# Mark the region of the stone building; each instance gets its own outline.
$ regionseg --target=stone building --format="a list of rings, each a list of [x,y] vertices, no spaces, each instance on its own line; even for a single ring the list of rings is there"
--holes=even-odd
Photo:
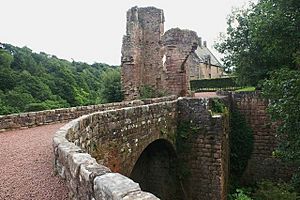
[[[196,62],[195,65],[191,65],[190,68],[190,80],[204,79],[217,78],[224,76],[224,72],[223,68],[221,64],[208,48],[207,46],[207,42],[205,40],[202,44],[201,38],[199,38],[198,46],[193,55],[192,55]]]
[[[140,95],[140,91],[143,86],[148,86],[160,91],[162,91],[179,96],[188,96],[190,93],[190,79],[214,78],[222,76],[223,71],[220,64],[206,46],[206,42],[202,43],[196,32],[189,30],[184,30],[176,28],[164,32],[164,15],[163,10],[152,7],[140,8],[134,7],[127,11],[127,19],[126,34],[123,39],[121,65],[122,73],[122,82],[125,98],[127,100],[137,99]]]

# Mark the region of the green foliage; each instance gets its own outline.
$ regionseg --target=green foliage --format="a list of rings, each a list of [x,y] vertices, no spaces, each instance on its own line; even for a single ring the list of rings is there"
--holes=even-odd
[[[274,183],[270,181],[263,181],[258,184],[258,188],[253,195],[254,199],[257,200],[296,200],[300,198],[297,194],[297,193],[292,191],[295,190],[289,185],[285,183]]]
[[[291,185],[294,189],[295,187],[295,191],[299,194],[300,194],[300,166],[298,169],[294,174],[291,180]]]
[[[191,87],[192,90],[195,91],[205,90],[213,88],[216,90],[217,89],[230,89],[239,87],[239,86],[236,82],[234,77],[229,77],[227,78],[222,78],[210,79],[192,80],[190,81]]]
[[[124,97],[123,96],[121,84],[121,78],[120,69],[109,69],[102,74],[101,78],[103,82],[103,89],[102,91],[103,97],[105,100],[105,102],[117,102],[122,101]]]
[[[248,161],[250,158],[253,148],[253,136],[252,131],[248,124],[247,124],[245,119],[243,115],[241,115],[238,111],[234,111],[230,113],[230,135],[229,133],[230,141],[229,139],[230,147],[230,173],[232,181],[238,181],[239,179],[242,175],[247,165]]]
[[[13,56],[3,49],[0,49],[0,65],[5,68],[9,68],[13,60]]]
[[[256,90],[256,88],[254,87],[246,87],[244,88],[240,88],[242,89],[235,90],[235,92],[252,92]]]
[[[270,79],[265,81],[263,85],[263,95],[271,101],[268,107],[268,111],[271,116],[272,120],[279,122],[277,131],[280,142],[279,148],[276,150],[278,156],[285,160],[294,162],[300,165],[300,133],[299,135],[300,126],[300,70],[295,70],[282,69],[272,73]]]
[[[20,48],[7,44],[3,44],[4,48],[0,49],[0,115],[14,113],[39,110],[81,105],[96,104],[110,101],[120,100],[120,98],[111,98],[109,95],[105,100],[106,91],[116,85],[120,88],[120,79],[115,79],[114,86],[110,86],[107,80],[109,75],[105,76],[101,76],[106,69],[114,68],[104,64],[98,63],[91,65],[80,62],[71,62],[43,53],[36,54],[26,47]],[[120,94],[120,89],[115,90],[116,95]],[[105,78],[105,84],[101,78]]]
[[[300,133],[299,135],[300,126],[300,71],[298,70],[281,69],[272,73],[270,79],[265,81],[263,84],[263,95],[270,100],[268,108],[268,112],[271,116],[272,120],[277,122],[278,126],[277,131],[278,138],[280,143],[277,149],[274,153],[276,156],[281,158],[282,160],[294,163],[299,166],[300,164]],[[300,191],[300,167],[297,172],[293,176],[292,183],[299,193]]]
[[[34,111],[46,110],[50,108],[44,103],[29,103],[31,104],[27,104],[25,107],[25,111],[29,111],[27,112]]]
[[[163,91],[160,91],[148,85],[144,85],[140,87],[139,91],[140,97],[141,99],[154,98],[165,96],[167,95],[167,93]]]
[[[177,153],[183,155],[189,154],[191,150],[191,147],[189,142],[195,134],[199,133],[199,128],[193,126],[193,124],[189,121],[183,121],[178,123],[177,128],[175,141]],[[184,180],[191,175],[190,172],[189,168],[184,161],[184,158],[182,158],[177,164],[178,172],[180,180]]]
[[[220,99],[214,98],[213,100],[212,98],[211,105],[211,109],[212,113],[224,113],[226,111],[226,107],[222,101]]]
[[[238,79],[239,83],[246,85],[252,85],[256,86],[260,80],[268,77],[268,72],[284,67],[291,69],[299,69],[300,35],[299,27],[300,21],[300,1],[296,0],[259,0],[257,4],[247,9],[235,10],[228,19],[228,23],[227,34],[222,36],[221,41],[216,45],[216,49],[221,53],[226,54],[223,60],[228,72],[233,70]]]
[[[260,182],[255,186],[248,188],[237,189],[232,193],[228,195],[228,199],[231,200],[283,200],[298,200],[300,197],[294,190],[295,190],[293,186],[289,184],[282,182],[272,182],[268,180],[264,180]]]
[[[244,189],[236,189],[235,193],[231,194],[228,195],[228,200],[252,200],[251,196],[250,198],[249,195],[250,193],[248,192]]]

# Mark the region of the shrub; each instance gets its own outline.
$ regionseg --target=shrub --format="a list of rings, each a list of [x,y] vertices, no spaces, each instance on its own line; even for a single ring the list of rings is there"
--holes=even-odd
[[[31,104],[27,104],[25,108],[25,111],[29,112],[33,111],[37,111],[46,110],[50,108],[44,103],[29,103]]]
[[[194,91],[200,90],[215,89],[225,89],[236,88],[240,86],[235,82],[235,78],[233,77],[229,77],[227,78],[222,78],[210,79],[192,80],[190,81],[191,89]]]
[[[211,105],[211,111],[214,113],[224,113],[226,109],[226,108],[224,104],[220,99],[214,98],[213,100],[212,98]]]
[[[295,200],[299,199],[299,196],[297,196],[297,193],[293,191],[293,188],[289,185],[285,183],[274,183],[270,181],[263,181],[258,184],[258,188],[253,195],[254,199],[257,200]]]
[[[249,195],[249,191],[248,193],[245,189],[236,189],[236,192],[232,194],[231,194],[228,196],[228,200],[251,200],[253,199],[248,196]]]
[[[142,86],[141,86],[139,90],[141,100],[142,99],[151,98],[155,98],[159,97],[166,96],[167,93],[163,91],[158,90],[148,85],[144,85]]]

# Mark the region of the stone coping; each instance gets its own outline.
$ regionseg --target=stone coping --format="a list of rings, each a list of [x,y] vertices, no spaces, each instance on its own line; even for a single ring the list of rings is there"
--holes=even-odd
[[[110,110],[92,113],[92,114],[82,116],[74,120],[65,125],[56,132],[53,138],[53,146],[55,159],[54,162],[54,171],[66,180],[69,191],[69,195],[71,199],[93,199],[98,200],[111,199],[115,200],[120,199],[129,200],[133,199],[142,200],[157,200],[158,198],[152,194],[142,191],[139,185],[129,178],[117,173],[112,173],[110,169],[96,162],[96,159],[92,157],[78,146],[67,140],[68,134],[70,132],[78,132],[84,125],[84,120],[94,115],[112,112],[112,110]],[[164,104],[167,102],[178,101],[173,98],[169,98],[163,102],[158,99],[154,99],[150,101],[151,105],[160,104]],[[139,107],[147,107],[150,105],[140,105],[130,108],[121,108],[116,110],[127,109],[133,109]]]
[[[166,101],[175,100],[177,97],[174,95],[168,96],[158,98],[128,101],[119,102],[103,104],[65,108],[56,109],[33,112],[21,113],[6,115],[0,115],[0,132],[11,130],[28,128],[33,127],[49,124],[66,122],[84,115],[95,112],[113,109],[116,109],[135,106],[161,102]]]

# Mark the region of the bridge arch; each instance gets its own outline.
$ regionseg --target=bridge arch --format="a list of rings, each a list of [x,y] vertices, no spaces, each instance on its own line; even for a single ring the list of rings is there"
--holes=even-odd
[[[138,182],[143,191],[151,192],[153,194],[162,199],[168,200],[169,199],[182,199],[179,195],[183,193],[179,191],[180,185],[177,172],[177,158],[176,151],[173,145],[169,140],[165,139],[157,139],[148,145],[141,154],[135,164],[131,172],[129,177],[136,182]]]
[[[69,183],[70,195],[78,199],[84,196],[88,199],[92,197],[96,199],[110,199],[114,198],[131,199],[148,199],[155,200],[159,197],[164,200],[175,199],[222,199],[226,199],[227,171],[228,118],[224,118],[220,116],[211,116],[207,108],[208,103],[206,99],[182,98],[176,100],[168,99],[164,101],[151,100],[148,104],[135,106],[93,113],[76,119],[66,125],[56,132],[53,143],[55,158],[55,171]],[[191,130],[184,142],[189,145],[188,151],[175,151],[175,143],[182,136],[179,132],[181,123],[186,123]],[[139,185],[127,176],[140,183],[142,189],[150,192],[143,192]],[[191,176],[185,176],[186,168]],[[180,162],[177,162],[176,153],[178,153]],[[180,175],[180,182],[176,173]]]

